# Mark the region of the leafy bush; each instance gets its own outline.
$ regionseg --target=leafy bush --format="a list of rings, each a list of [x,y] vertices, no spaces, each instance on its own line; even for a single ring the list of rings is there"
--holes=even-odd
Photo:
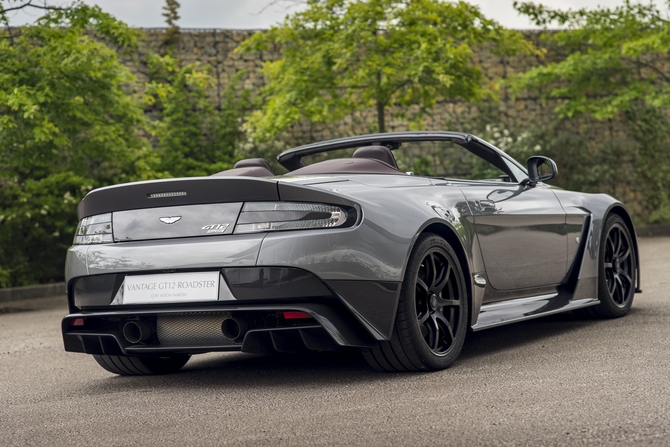
[[[250,104],[250,92],[246,88],[240,91],[239,80],[244,72],[238,72],[221,94],[221,106],[215,106],[209,92],[215,85],[216,80],[211,76],[209,67],[194,63],[182,66],[179,61],[170,55],[162,56],[149,54],[147,58],[152,80],[147,86],[147,103],[158,110],[159,118],[154,124],[154,131],[157,137],[158,152],[161,160],[157,167],[158,171],[177,177],[210,175],[215,172],[231,168],[234,160],[237,148],[244,136],[241,127],[241,122]]]
[[[72,8],[50,11],[33,25],[0,32],[0,209],[0,278],[3,286],[55,281],[62,278],[65,248],[70,244],[76,222],[76,203],[93,187],[151,176],[153,159],[148,141],[142,135],[147,123],[139,98],[127,92],[125,87],[135,79],[118,60],[117,53],[97,39],[103,39],[121,48],[131,48],[137,44],[137,33],[97,8],[76,3]]]

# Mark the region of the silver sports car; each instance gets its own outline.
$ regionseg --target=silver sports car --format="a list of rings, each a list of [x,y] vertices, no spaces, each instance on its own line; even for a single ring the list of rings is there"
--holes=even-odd
[[[70,314],[61,322],[66,351],[89,353],[109,372],[132,375],[168,373],[179,370],[193,354],[215,351],[306,353],[315,351],[360,350],[372,367],[385,371],[427,371],[447,368],[459,355],[467,332],[576,309],[602,319],[626,315],[640,286],[638,246],[634,226],[625,206],[610,196],[566,191],[544,184],[558,174],[555,163],[546,157],[531,156],[525,168],[505,153],[475,136],[454,132],[403,132],[368,135],[327,141],[290,149],[276,158],[289,174],[275,176],[265,159],[241,160],[233,169],[205,177],[149,181],[105,187],[90,192],[78,207],[79,225],[67,258],[66,274]]]

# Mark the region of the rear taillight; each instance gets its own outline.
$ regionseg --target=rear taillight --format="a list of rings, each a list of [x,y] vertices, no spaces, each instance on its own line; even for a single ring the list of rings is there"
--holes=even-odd
[[[76,231],[73,243],[75,245],[81,245],[94,244],[109,243],[113,242],[112,221],[112,213],[107,213],[84,218],[80,221]]]
[[[334,205],[307,203],[279,202],[249,202],[244,204],[234,232],[235,234],[273,231],[307,229],[316,229],[340,227],[350,220],[350,211]]]

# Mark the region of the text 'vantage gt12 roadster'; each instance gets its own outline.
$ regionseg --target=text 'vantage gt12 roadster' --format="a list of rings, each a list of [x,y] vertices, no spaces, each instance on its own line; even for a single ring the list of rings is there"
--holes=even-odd
[[[626,315],[640,286],[638,246],[632,220],[622,204],[608,195],[570,192],[544,184],[558,173],[553,160],[538,156],[529,157],[525,168],[499,149],[472,135],[454,132],[398,132],[330,140],[284,151],[276,160],[290,172],[276,176],[264,159],[241,160],[233,169],[205,177],[149,181],[105,187],[91,191],[78,206],[79,224],[66,264],[69,313],[62,322],[65,350],[90,354],[109,372],[131,375],[168,373],[179,370],[193,354],[220,351],[303,353],[359,349],[373,368],[385,371],[427,371],[448,368],[460,353],[467,332],[576,309],[602,319]]]

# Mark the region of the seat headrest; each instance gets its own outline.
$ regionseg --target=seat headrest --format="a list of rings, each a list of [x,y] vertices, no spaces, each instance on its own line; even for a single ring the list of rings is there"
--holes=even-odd
[[[268,170],[272,173],[272,169],[267,161],[261,158],[252,158],[250,159],[246,159],[238,161],[234,166],[234,168],[243,168],[260,167],[264,168]]]
[[[397,169],[399,168],[394,157],[390,149],[384,146],[366,146],[360,148],[355,151],[352,157],[355,158],[366,158],[379,160]]]

